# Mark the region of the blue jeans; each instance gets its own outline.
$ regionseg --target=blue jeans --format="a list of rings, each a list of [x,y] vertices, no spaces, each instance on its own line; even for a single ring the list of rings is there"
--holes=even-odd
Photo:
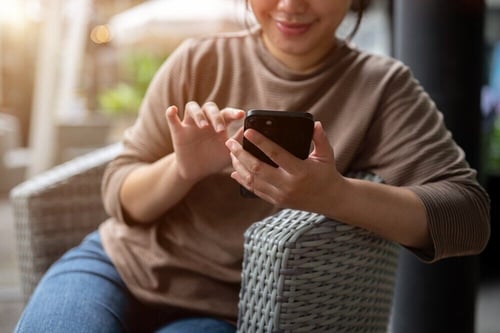
[[[96,231],[87,236],[80,245],[69,251],[51,267],[39,283],[25,309],[14,332],[29,332],[76,333],[80,332],[105,333],[121,332],[202,333],[234,333],[236,328],[223,320],[201,316],[195,313],[190,313],[183,309],[147,304],[138,300],[130,293],[103,249],[98,232]]]

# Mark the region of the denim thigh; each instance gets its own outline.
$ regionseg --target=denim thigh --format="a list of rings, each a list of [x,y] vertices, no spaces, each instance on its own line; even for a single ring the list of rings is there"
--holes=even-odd
[[[138,300],[130,293],[113,264],[103,249],[99,234],[95,231],[87,236],[80,245],[70,250],[51,266],[39,283],[25,308],[14,332],[88,333],[141,332],[205,332],[235,332],[235,327],[221,320],[204,316],[182,309],[144,303]]]
[[[74,333],[83,332],[130,332],[146,331],[150,329],[142,326],[149,321],[138,320],[144,313],[144,305],[132,296],[123,282],[114,266],[104,251],[97,230],[87,236],[80,245],[70,250],[51,266],[39,283],[29,301],[17,325],[15,332],[70,332]],[[141,329],[137,328],[141,321]]]
[[[236,333],[236,327],[229,323],[219,319],[204,317],[193,317],[189,318],[180,319],[170,323],[163,327],[155,331],[155,333]]]

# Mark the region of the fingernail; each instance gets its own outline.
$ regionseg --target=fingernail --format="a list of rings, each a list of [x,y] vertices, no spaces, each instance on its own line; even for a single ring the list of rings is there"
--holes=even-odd
[[[224,125],[220,124],[217,124],[216,127],[216,132],[222,132],[224,129]]]
[[[225,146],[231,150],[235,147],[235,145],[233,141],[231,140],[227,140],[225,144],[227,145]]]

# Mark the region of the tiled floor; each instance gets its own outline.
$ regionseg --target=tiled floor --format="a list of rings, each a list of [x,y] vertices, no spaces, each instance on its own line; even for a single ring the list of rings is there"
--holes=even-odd
[[[0,198],[0,333],[7,333],[12,331],[18,319],[23,307],[19,285],[19,280],[15,247],[14,229],[11,210],[7,198],[4,196]],[[490,283],[481,285],[478,305],[477,324],[477,328],[476,333],[500,333],[500,281],[497,283]]]

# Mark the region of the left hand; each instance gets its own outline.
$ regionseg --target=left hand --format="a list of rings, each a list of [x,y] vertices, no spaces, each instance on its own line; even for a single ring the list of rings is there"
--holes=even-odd
[[[183,120],[179,118],[177,106],[170,106],[166,111],[166,118],[170,128],[179,175],[183,178],[195,182],[211,174],[218,172],[230,164],[230,159],[224,144],[228,139],[228,135],[227,128],[229,124],[244,117],[244,111],[228,107],[221,110],[214,102],[207,102],[201,106],[194,102],[190,102],[186,104]]]
[[[242,145],[232,138],[225,143],[231,152],[232,164],[235,170],[231,176],[240,184],[256,194],[260,198],[280,207],[298,209],[318,212],[322,210],[319,206],[326,201],[333,188],[334,192],[337,185],[343,179],[336,169],[333,147],[330,145],[320,122],[315,122],[313,137],[314,148],[305,161],[296,157],[277,144],[268,139],[263,135],[252,129],[245,131],[244,136],[259,148],[277,164],[276,168],[261,161],[243,149]]]

